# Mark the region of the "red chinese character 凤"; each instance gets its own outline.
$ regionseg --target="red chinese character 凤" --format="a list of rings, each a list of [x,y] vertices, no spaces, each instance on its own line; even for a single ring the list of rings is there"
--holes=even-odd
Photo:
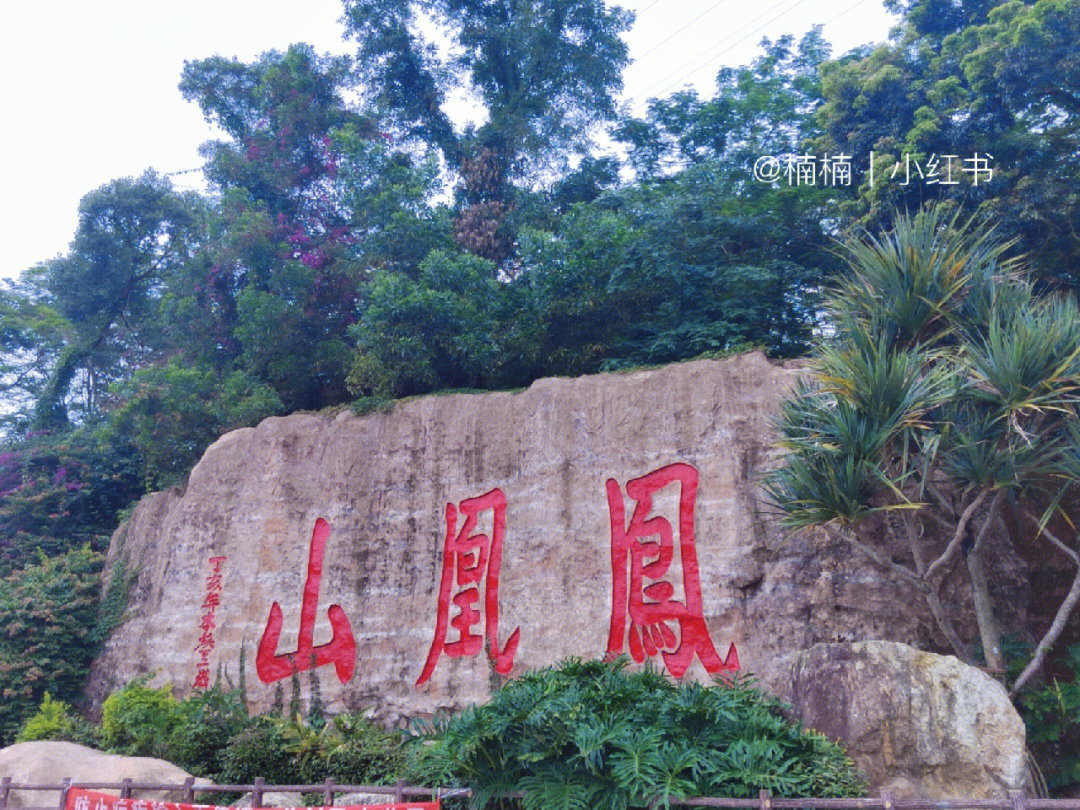
[[[675,678],[682,678],[697,653],[709,674],[739,670],[738,654],[733,643],[723,661],[717,654],[704,619],[694,535],[694,512],[699,478],[697,470],[685,463],[674,463],[627,482],[626,494],[637,503],[627,525],[624,498],[617,482],[611,478],[606,483],[611,525],[612,608],[607,654],[611,658],[622,654],[625,642],[635,662],[661,654],[668,670]],[[676,551],[672,523],[662,516],[651,516],[654,494],[673,484],[680,484],[678,528],[684,602],[676,600],[674,584],[663,580],[671,567]]]
[[[504,493],[497,488],[483,495],[462,501],[458,508],[449,502],[445,510],[446,530],[435,635],[417,686],[429,680],[441,653],[453,658],[478,654],[484,645],[481,634],[472,630],[480,621],[480,582],[484,581],[484,621],[489,653],[497,673],[506,674],[511,671],[520,635],[520,628],[515,629],[501,650],[498,644],[498,592],[507,503]],[[475,532],[479,514],[487,510],[492,510],[492,531],[490,536]],[[448,625],[457,631],[457,640],[447,641]],[[461,529],[457,531],[458,510],[465,517]],[[458,610],[451,620],[451,602]],[[452,596],[455,583],[459,590]]]

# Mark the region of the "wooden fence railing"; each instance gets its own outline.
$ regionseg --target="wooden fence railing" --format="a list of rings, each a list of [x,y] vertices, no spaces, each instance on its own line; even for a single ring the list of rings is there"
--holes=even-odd
[[[70,777],[53,784],[22,784],[14,782],[11,777],[1,777],[0,782],[0,810],[9,810],[11,794],[16,791],[60,792],[59,802],[45,806],[21,806],[20,810],[65,810],[68,789],[72,787],[94,790],[118,791],[121,798],[131,798],[134,791],[165,791],[179,794],[181,803],[194,804],[195,793],[252,793],[252,807],[261,807],[265,793],[272,792],[322,794],[324,806],[333,806],[336,796],[351,793],[363,793],[384,796],[391,802],[400,803],[413,799],[426,800],[470,796],[469,789],[420,787],[401,784],[387,786],[340,785],[329,779],[322,783],[301,785],[269,785],[259,777],[252,784],[234,785],[204,785],[190,777],[182,783],[163,784],[138,782],[128,779],[118,782],[73,781]],[[736,810],[1080,810],[1080,799],[1047,799],[1029,798],[1020,790],[1009,791],[1008,799],[937,800],[933,799],[895,799],[886,791],[875,797],[840,799],[805,798],[776,798],[763,789],[757,798],[690,797],[669,800],[673,807],[715,807]],[[661,805],[659,798],[653,806]]]

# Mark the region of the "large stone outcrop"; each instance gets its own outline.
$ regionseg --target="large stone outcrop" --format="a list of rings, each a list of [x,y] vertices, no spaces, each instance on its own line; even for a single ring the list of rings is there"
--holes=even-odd
[[[668,671],[706,678],[703,658],[719,665],[733,643],[743,668],[766,675],[782,655],[825,641],[888,638],[932,648],[939,640],[919,596],[834,540],[805,536],[780,545],[759,500],[758,475],[772,458],[770,420],[800,372],[752,354],[721,361],[697,361],[651,370],[539,381],[523,392],[424,397],[400,402],[388,413],[297,414],[226,434],[207,450],[184,489],[146,496],[112,540],[110,560],[126,557],[139,570],[129,612],[95,665],[88,690],[95,699],[140,673],[156,671],[182,694],[222,672],[235,683],[243,647],[249,698],[257,710],[269,707],[278,688],[289,689],[291,665],[306,671],[314,657],[323,697],[332,709],[368,707],[387,722],[483,700],[503,674],[549,665],[567,656],[596,657],[610,650],[646,653],[665,648]],[[670,558],[649,543],[670,528]],[[494,541],[496,516],[506,524],[499,555]],[[445,555],[448,524],[455,554]],[[650,487],[655,489],[651,513],[644,503]]]
[[[106,753],[74,743],[54,741],[20,742],[0,750],[0,775],[11,777],[13,783],[24,785],[55,785],[68,776],[75,782],[120,782],[125,779],[144,784],[180,785],[191,775],[182,769],[164,760],[146,757],[130,757]],[[56,807],[59,801],[60,791],[28,791],[12,790],[9,799],[8,807]],[[182,800],[181,791],[132,791],[133,798],[173,802]],[[196,780],[196,786],[211,784],[205,780]],[[102,790],[119,796],[119,790]]]
[[[870,641],[858,643],[821,644],[783,657],[771,666],[764,685],[792,706],[794,717],[841,743],[869,777],[871,793],[886,788],[897,798],[971,799],[1006,797],[1008,790],[1022,787],[1025,769],[1025,727],[1000,684],[984,673],[952,657],[925,652],[901,643]]]

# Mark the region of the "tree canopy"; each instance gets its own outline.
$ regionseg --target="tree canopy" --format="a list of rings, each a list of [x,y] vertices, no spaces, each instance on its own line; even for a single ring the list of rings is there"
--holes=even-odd
[[[514,232],[511,222],[517,204],[512,183],[539,179],[544,173],[563,168],[571,154],[586,154],[595,125],[612,120],[616,115],[615,98],[622,85],[621,72],[628,62],[628,49],[619,35],[632,23],[632,15],[618,6],[608,6],[601,0],[423,0],[403,3],[390,0],[347,0],[345,19],[348,32],[358,40],[358,68],[368,90],[403,135],[439,150],[457,176],[462,205],[455,221],[456,243],[467,251],[498,263],[510,257]],[[455,92],[463,92],[478,109],[480,120],[456,127],[447,108]],[[425,24],[435,24],[450,40],[445,54],[424,35]]]

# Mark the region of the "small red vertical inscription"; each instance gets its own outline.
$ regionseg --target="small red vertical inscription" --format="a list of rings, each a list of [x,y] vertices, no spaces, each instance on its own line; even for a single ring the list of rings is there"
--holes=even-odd
[[[205,580],[204,590],[205,596],[201,607],[203,612],[199,624],[201,632],[195,649],[199,656],[196,673],[193,685],[193,689],[206,689],[210,687],[209,656],[215,647],[214,632],[216,627],[215,618],[216,611],[220,603],[220,596],[222,589],[222,581],[221,568],[227,556],[215,556],[209,558],[210,572]]]
[[[505,674],[511,671],[520,635],[520,628],[515,629],[500,650],[498,639],[498,594],[503,540],[505,533],[507,500],[501,489],[496,488],[480,496],[461,501],[458,506],[448,502],[445,509],[446,529],[435,633],[423,670],[415,685],[419,686],[430,679],[439,658],[444,653],[451,658],[476,655],[484,648],[484,637],[474,630],[481,620],[481,584],[483,584],[483,620],[488,652],[498,673]],[[492,514],[491,536],[477,531],[478,517],[489,509]],[[452,627],[457,636],[448,641],[448,632]],[[458,517],[464,517],[459,531]],[[451,605],[456,611],[451,618]]]
[[[633,660],[639,663],[647,657],[662,656],[667,669],[676,679],[684,676],[696,653],[710,674],[739,670],[738,654],[732,643],[724,660],[717,654],[704,619],[694,535],[694,515],[699,479],[697,469],[685,463],[674,463],[627,482],[626,495],[636,503],[628,524],[626,520],[624,497],[617,480],[610,479],[606,482],[611,528],[612,609],[607,650],[608,657],[617,657],[627,646]],[[680,486],[677,519],[679,541],[677,548],[682,569],[683,602],[676,598],[675,584],[665,580],[675,558],[676,547],[672,522],[665,517],[652,515],[654,495],[673,484]]]

